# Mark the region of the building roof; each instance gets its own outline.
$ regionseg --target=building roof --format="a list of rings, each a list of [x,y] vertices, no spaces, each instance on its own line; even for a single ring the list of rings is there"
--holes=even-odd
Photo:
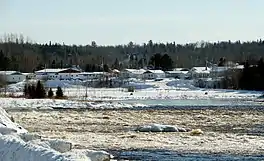
[[[0,75],[22,75],[22,73],[18,71],[0,71]]]
[[[77,74],[81,75],[102,75],[107,73],[105,72],[82,72]]]
[[[217,67],[213,67],[211,70],[211,71],[216,72],[223,72],[228,70],[229,68],[230,67],[222,66],[215,66]]]
[[[164,74],[164,71],[160,70],[149,70],[145,71],[148,72],[156,74]],[[145,72],[144,71],[144,73],[145,73]]]
[[[144,69],[126,69],[124,70],[133,74],[142,74],[147,71]]]
[[[48,69],[44,69],[37,71],[34,72],[36,73],[57,73],[68,69],[52,69],[46,68]]]
[[[22,73],[22,74],[27,76],[28,75],[34,75],[34,73]]]
[[[238,65],[233,68],[237,69],[244,69],[244,65]]]
[[[120,73],[120,71],[116,69],[113,69],[112,72],[115,73]]]
[[[165,73],[172,74],[187,74],[189,72],[187,71],[182,71],[178,70],[180,71],[177,70],[175,71],[165,71]]]
[[[187,68],[175,68],[172,70],[177,71],[189,71],[189,69]]]
[[[197,73],[210,73],[211,69],[212,68],[206,67],[194,67],[190,70]]]
[[[37,73],[57,73],[67,70],[72,69],[70,70],[81,71],[79,69],[75,68],[65,68],[57,69],[59,68],[55,69],[47,68],[48,69],[44,69],[37,71],[34,72]]]

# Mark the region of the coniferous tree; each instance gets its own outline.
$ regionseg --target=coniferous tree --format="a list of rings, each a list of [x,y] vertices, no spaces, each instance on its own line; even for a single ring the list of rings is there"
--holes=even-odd
[[[46,96],[46,92],[43,85],[40,81],[37,82],[36,91],[36,98],[45,98]]]
[[[52,88],[50,88],[48,92],[48,97],[51,98],[52,98],[54,94],[52,90]]]
[[[56,95],[57,98],[62,98],[63,96],[63,92],[61,88],[61,87],[58,86],[57,88]]]
[[[29,85],[28,88],[29,98],[33,98],[32,99],[36,98],[36,87],[33,83],[32,85]]]
[[[28,85],[26,84],[25,83],[23,91],[24,95],[24,97],[28,97],[29,92],[28,89]]]

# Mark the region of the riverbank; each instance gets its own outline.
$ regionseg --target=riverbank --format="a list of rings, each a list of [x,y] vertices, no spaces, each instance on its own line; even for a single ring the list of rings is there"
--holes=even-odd
[[[95,149],[100,149],[108,151],[112,151],[138,149],[146,149],[148,150],[163,149],[174,151],[181,153],[226,154],[257,155],[263,155],[264,140],[263,133],[264,110],[254,110],[249,108],[241,110],[237,109],[233,110],[218,109],[196,110],[127,110],[87,111],[89,110],[81,111],[64,110],[58,111],[10,111],[9,113],[14,119],[18,123],[30,131],[52,138],[65,139],[74,143],[74,147],[80,149],[84,148]],[[198,136],[193,136],[188,133],[141,133],[133,131],[137,126],[142,125],[151,124],[153,123],[173,125],[195,129],[201,129],[205,134]]]

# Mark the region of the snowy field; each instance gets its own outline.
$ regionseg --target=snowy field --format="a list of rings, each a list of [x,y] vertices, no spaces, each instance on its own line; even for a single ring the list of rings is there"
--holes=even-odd
[[[258,97],[262,94],[261,92],[251,91],[228,90],[214,89],[203,89],[197,88],[192,85],[192,81],[186,80],[176,80],[166,79],[162,81],[149,81],[143,82],[133,83],[132,86],[135,87],[135,91],[132,96],[129,92],[128,93],[126,88],[99,88],[101,89],[89,88],[87,89],[87,95],[89,100],[127,100],[132,99],[136,100],[149,99],[180,99],[178,100],[187,99],[253,99]],[[85,87],[78,87],[74,88],[65,88],[64,90],[66,95],[72,97],[84,98],[86,91]]]
[[[206,89],[197,88],[192,85],[192,81],[166,79],[162,81],[133,81],[130,85],[136,88],[132,95],[126,88],[89,88],[63,83],[63,90],[68,99],[61,100],[55,99],[0,98],[1,107],[5,109],[10,115],[9,117],[4,110],[0,109],[0,147],[0,152],[6,155],[0,161],[28,161],[28,158],[33,157],[30,161],[41,155],[43,160],[50,158],[73,161],[79,160],[110,160],[110,154],[114,154],[115,159],[156,160],[162,160],[166,157],[176,160],[180,159],[182,155],[188,155],[184,158],[195,158],[203,156],[201,160],[208,158],[207,154],[214,158],[213,154],[227,154],[220,156],[220,160],[226,157],[230,159],[229,155],[243,157],[237,160],[246,159],[244,155],[257,156],[258,161],[263,154],[264,141],[262,124],[264,120],[263,105],[260,92],[254,91],[246,91]],[[158,124],[169,125],[191,129],[201,129],[203,134],[192,136],[190,130],[182,133],[175,130],[171,133],[139,132],[135,131],[136,127],[150,124]],[[9,85],[8,92],[17,95],[22,95],[25,82]],[[58,82],[50,82],[55,88]],[[25,159],[17,160],[18,156]],[[98,150],[100,151],[92,151],[87,149]],[[84,97],[87,90],[87,98]],[[169,126],[166,129],[174,129]],[[26,134],[21,135],[19,131]]]
[[[166,79],[162,81],[134,81],[125,86],[132,86],[136,89],[132,96],[131,93],[127,92],[127,88],[87,88],[87,89],[83,86],[79,86],[62,83],[64,84],[62,87],[65,95],[71,99],[75,99],[84,100],[84,99],[91,100],[126,100],[161,99],[176,99],[180,100],[187,99],[238,99],[251,100],[256,98],[262,95],[262,92],[252,91],[231,90],[211,89],[203,89],[197,88],[192,85],[192,81],[187,80]],[[25,82],[9,85],[8,89],[9,93],[16,95],[23,95],[23,89]],[[54,81],[51,86],[61,86],[62,84],[61,82]],[[85,98],[86,94],[87,90],[87,98]]]

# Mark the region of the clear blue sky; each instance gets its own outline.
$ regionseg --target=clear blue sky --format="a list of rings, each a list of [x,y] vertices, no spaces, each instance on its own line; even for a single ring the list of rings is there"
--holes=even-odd
[[[70,44],[90,44],[93,40],[102,45],[115,44],[126,44],[130,41],[141,43],[146,42],[151,39],[156,42],[170,42],[183,43],[200,41],[237,40],[239,39],[243,41],[252,40],[263,38],[264,34],[264,23],[263,19],[264,13],[264,0],[132,0],[42,0],[0,0],[0,34],[9,33],[21,33],[26,36],[37,42],[43,43],[48,41]]]

